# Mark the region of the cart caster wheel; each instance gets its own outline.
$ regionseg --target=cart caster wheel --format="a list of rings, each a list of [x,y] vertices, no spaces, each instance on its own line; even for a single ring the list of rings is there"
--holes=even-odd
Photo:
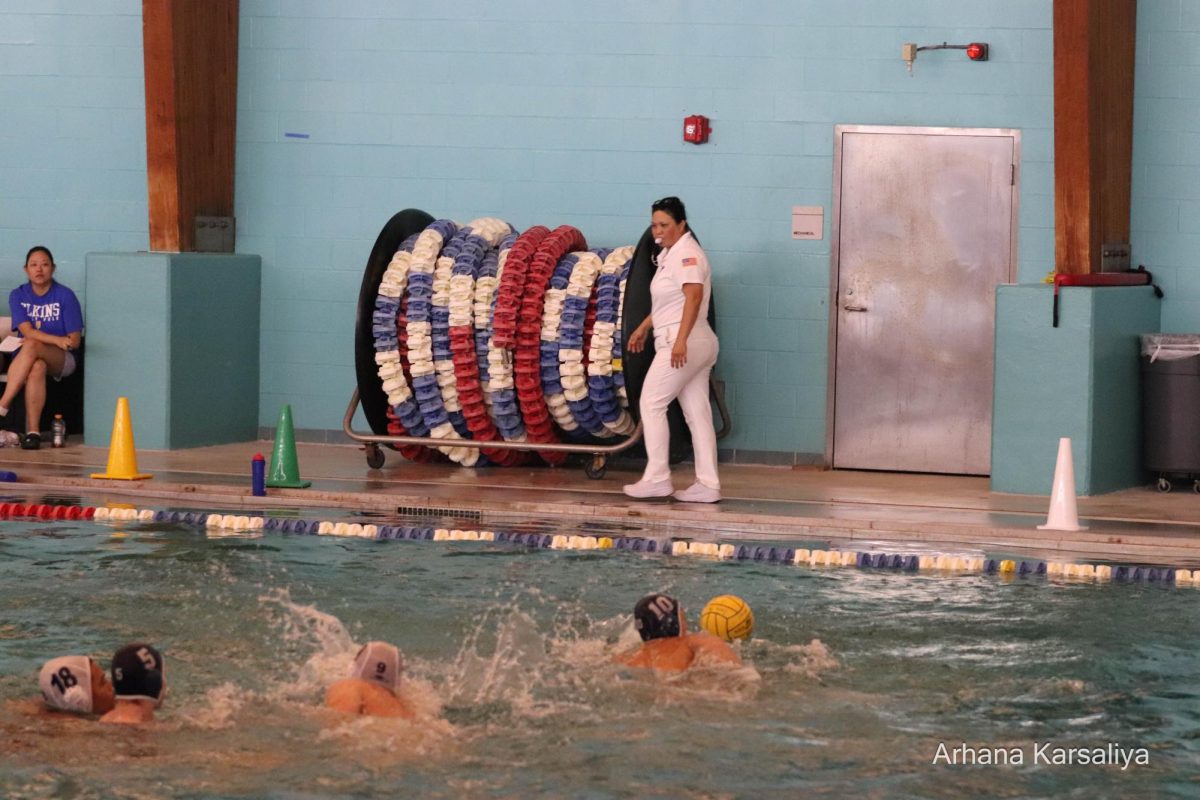
[[[385,455],[381,449],[376,445],[372,444],[367,446],[366,451],[366,457],[367,465],[372,469],[379,469],[385,464]]]
[[[1167,493],[1171,491],[1173,487],[1171,481],[1166,478],[1159,478],[1157,482],[1157,488],[1159,492]]]
[[[605,457],[597,455],[586,465],[584,469],[586,476],[590,479],[597,480],[602,478],[606,475],[607,467]]]
[[[1200,480],[1196,480],[1193,484],[1193,488],[1194,492],[1200,494]]]

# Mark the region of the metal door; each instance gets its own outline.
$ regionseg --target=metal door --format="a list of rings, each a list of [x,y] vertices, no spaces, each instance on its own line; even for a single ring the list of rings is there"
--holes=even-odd
[[[999,130],[837,126],[835,145],[830,391],[827,457],[835,468],[987,475],[990,463],[995,287],[1014,278],[1019,131]]]

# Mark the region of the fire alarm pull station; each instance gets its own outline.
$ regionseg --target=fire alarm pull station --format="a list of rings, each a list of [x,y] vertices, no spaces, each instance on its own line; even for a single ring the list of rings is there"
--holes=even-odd
[[[683,133],[684,141],[695,144],[699,144],[707,142],[711,128],[709,119],[702,115],[692,115],[685,118],[684,122]]]

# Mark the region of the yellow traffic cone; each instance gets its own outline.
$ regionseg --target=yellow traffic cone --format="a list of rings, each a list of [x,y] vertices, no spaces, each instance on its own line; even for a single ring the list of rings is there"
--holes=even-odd
[[[152,475],[138,473],[133,433],[130,412],[127,397],[118,397],[110,444],[110,451],[106,471],[102,473],[91,474],[92,479],[136,480],[151,479]]]

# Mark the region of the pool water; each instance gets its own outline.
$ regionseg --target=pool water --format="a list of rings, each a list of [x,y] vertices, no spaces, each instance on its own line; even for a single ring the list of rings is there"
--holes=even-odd
[[[0,530],[0,795],[7,798],[322,797],[729,797],[1200,796],[1200,591],[1155,585],[1074,583],[983,575],[948,576],[673,558],[614,551],[538,551],[492,543],[383,541],[275,534],[222,536],[172,523],[1,522]],[[152,730],[121,729],[37,714],[35,670],[49,656],[83,652],[106,662],[117,646],[136,639],[154,643],[166,656],[169,699]],[[643,674],[613,665],[612,654],[637,644],[628,613],[640,595],[667,590],[686,604],[692,626],[707,599],[726,592],[742,596],[756,612],[755,638],[741,646],[742,668],[704,666],[674,677]],[[346,718],[320,708],[324,687],[344,674],[359,645],[372,638],[395,642],[407,658],[406,691],[420,709],[417,721]],[[1056,746],[1144,748],[1150,763],[1131,767],[1034,764],[1037,743]],[[933,763],[940,745],[1021,750],[1023,765],[992,766]]]

